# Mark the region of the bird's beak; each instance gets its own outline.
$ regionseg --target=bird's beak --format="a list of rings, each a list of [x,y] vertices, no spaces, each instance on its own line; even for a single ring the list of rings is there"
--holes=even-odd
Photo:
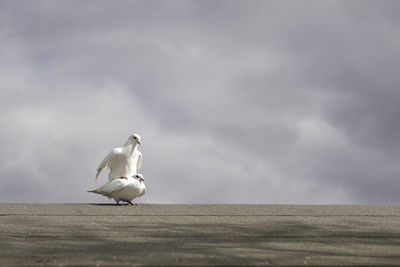
[[[141,145],[141,141],[137,140],[137,142],[140,146]]]
[[[143,178],[139,178],[140,181],[143,182],[144,182],[144,179]]]

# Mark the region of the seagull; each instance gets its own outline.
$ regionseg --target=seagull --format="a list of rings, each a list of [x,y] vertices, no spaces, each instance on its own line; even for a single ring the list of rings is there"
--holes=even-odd
[[[118,206],[120,201],[124,201],[132,205],[137,205],[136,203],[132,203],[132,199],[142,196],[146,191],[146,187],[145,187],[143,175],[139,174],[135,175],[125,179],[121,178],[112,180],[108,183],[96,189],[87,191],[88,192],[99,194],[103,195],[111,199],[112,197],[116,202]]]
[[[141,137],[137,134],[132,134],[128,139],[123,146],[113,149],[103,160],[97,168],[96,181],[104,167],[108,167],[110,170],[108,177],[110,182],[115,179],[121,178],[126,179],[129,177],[137,174],[137,170],[141,168],[143,160],[141,152],[137,148],[137,144],[141,145]]]

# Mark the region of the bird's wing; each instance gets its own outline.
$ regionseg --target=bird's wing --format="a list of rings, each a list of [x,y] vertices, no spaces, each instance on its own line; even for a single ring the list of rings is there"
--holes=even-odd
[[[118,153],[118,149],[113,149],[113,150],[108,153],[108,154],[103,160],[100,164],[97,169],[96,180],[97,180],[103,168],[104,168],[109,165],[109,163],[112,159],[116,158],[115,157]]]
[[[142,154],[138,149],[137,153],[138,152],[137,169],[138,170],[142,167],[143,159]]]
[[[105,196],[111,197],[113,193],[122,189],[129,183],[129,181],[124,179],[116,179],[94,190],[88,192],[91,192],[101,194]]]

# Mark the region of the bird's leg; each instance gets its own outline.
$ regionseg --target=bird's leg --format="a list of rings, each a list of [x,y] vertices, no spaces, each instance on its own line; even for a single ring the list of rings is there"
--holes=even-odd
[[[139,204],[136,203],[132,203],[131,201],[126,201],[130,204],[129,205],[135,206]]]
[[[116,203],[117,206],[120,206],[119,201],[119,199]]]
[[[124,176],[121,176],[120,179],[126,179],[127,181],[128,178]]]

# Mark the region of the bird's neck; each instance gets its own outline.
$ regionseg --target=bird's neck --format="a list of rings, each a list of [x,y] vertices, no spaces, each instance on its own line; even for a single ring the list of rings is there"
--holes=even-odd
[[[136,148],[137,147],[137,143],[135,142],[132,143],[127,146],[131,148],[131,153],[133,153],[133,152]]]

